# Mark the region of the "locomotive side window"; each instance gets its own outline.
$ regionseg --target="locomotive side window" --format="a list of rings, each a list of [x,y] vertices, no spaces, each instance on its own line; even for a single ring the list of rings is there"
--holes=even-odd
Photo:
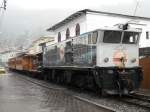
[[[92,39],[91,34],[88,34],[88,44],[92,44],[91,39],[92,41],[91,37]]]
[[[59,31],[58,36],[58,42],[61,42],[61,33]]]
[[[105,31],[104,34],[103,42],[106,43],[120,43],[121,42],[121,38],[122,32],[118,31]]]
[[[94,33],[93,31],[92,38],[92,43],[95,44],[96,44],[98,35],[98,32],[96,30]]]
[[[122,43],[127,44],[136,44],[138,40],[139,34],[140,33],[132,32],[124,32],[123,40]]]
[[[98,35],[98,32],[96,31],[91,34],[88,34],[88,44],[96,44]]]

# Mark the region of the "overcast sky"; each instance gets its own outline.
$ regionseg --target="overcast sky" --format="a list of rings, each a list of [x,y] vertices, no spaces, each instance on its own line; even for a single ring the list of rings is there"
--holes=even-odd
[[[67,12],[68,8],[70,10],[78,10],[87,8],[103,10],[107,11],[122,12],[128,12],[132,14],[133,13],[137,2],[139,1],[139,5],[137,10],[137,14],[146,15],[146,16],[150,14],[145,14],[148,13],[150,2],[149,0],[8,0],[8,9],[18,8],[16,9],[21,10],[41,10],[62,9],[66,9]]]
[[[131,15],[133,15],[137,4],[137,1],[139,1],[138,7],[135,15],[137,16],[141,16],[150,17],[150,12],[149,14],[150,8],[150,0],[7,0],[7,9],[4,13],[4,18],[2,15],[2,11],[1,9],[0,16],[0,39],[6,41],[10,39],[16,39],[20,42],[19,38],[20,39],[29,40],[31,40],[31,36],[33,38],[37,38],[42,35],[47,35],[46,31],[45,31],[47,28],[60,21],[71,14],[79,10],[86,9],[90,9],[108,12],[119,13]]]

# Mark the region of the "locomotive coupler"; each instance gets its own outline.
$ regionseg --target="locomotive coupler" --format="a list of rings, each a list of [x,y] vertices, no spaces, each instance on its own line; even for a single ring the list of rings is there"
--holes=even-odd
[[[128,94],[130,88],[131,90],[132,87],[132,83],[130,79],[128,77],[128,72],[127,72],[123,69],[118,69],[116,73],[116,81],[118,89],[118,91],[121,97],[122,94]]]

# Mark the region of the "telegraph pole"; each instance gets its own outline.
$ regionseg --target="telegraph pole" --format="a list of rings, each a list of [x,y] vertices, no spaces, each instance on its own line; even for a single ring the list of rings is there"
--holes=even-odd
[[[6,0],[3,0],[2,6],[0,8],[6,10],[7,2]]]

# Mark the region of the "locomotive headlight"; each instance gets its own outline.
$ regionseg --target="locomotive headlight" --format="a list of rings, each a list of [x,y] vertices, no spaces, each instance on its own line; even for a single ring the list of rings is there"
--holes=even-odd
[[[106,57],[105,59],[104,57],[104,61],[106,64],[109,60],[110,59]]]
[[[135,63],[136,62],[136,58],[132,58],[134,59],[131,59],[131,63]]]

